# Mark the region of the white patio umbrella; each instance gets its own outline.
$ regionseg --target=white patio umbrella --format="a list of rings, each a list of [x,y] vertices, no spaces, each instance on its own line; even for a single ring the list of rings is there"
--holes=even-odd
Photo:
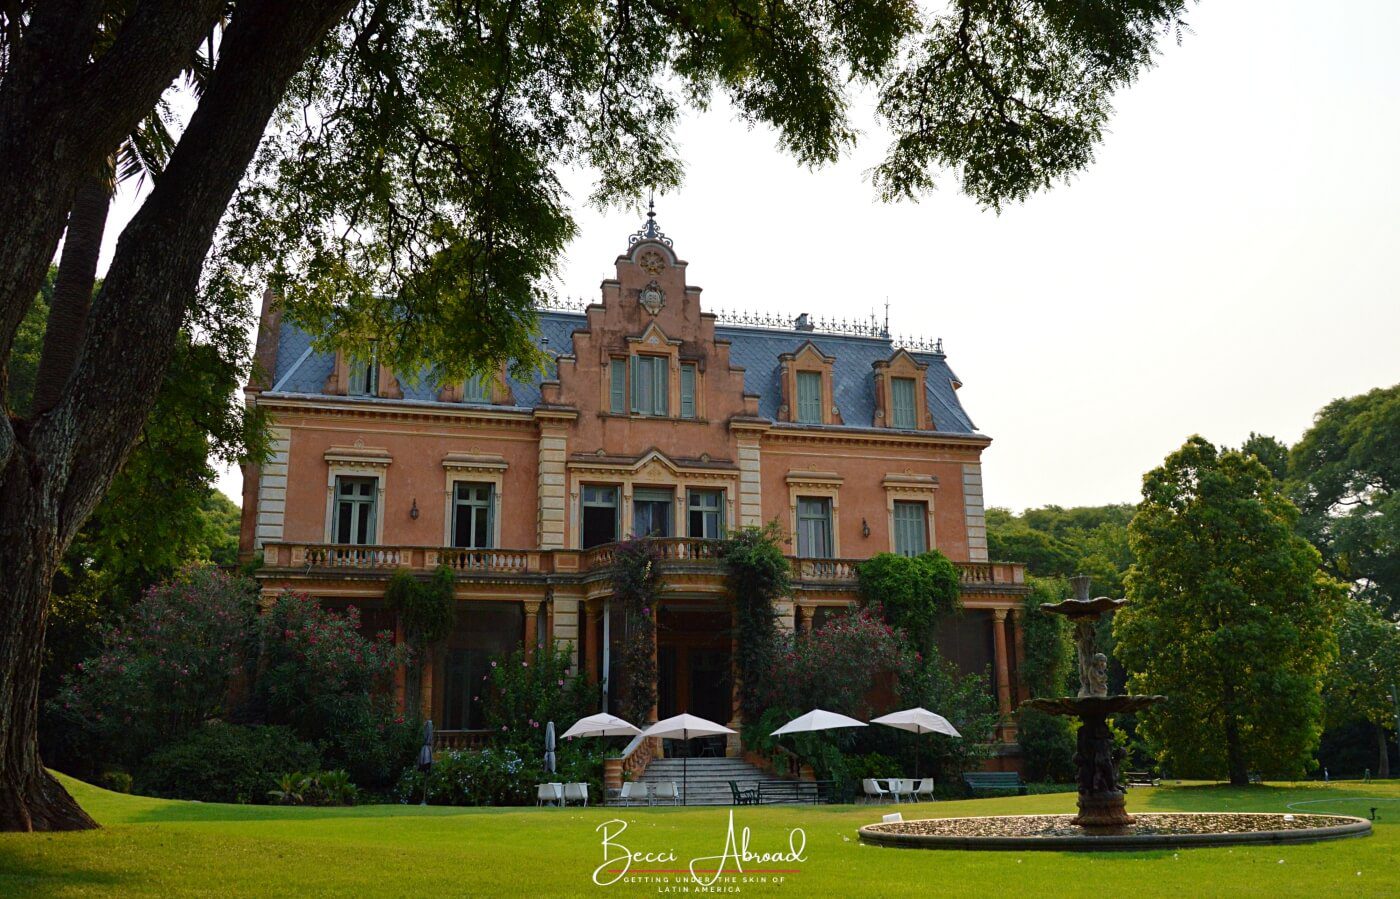
[[[576,722],[562,734],[563,738],[569,739],[581,737],[634,736],[642,733],[640,729],[623,719],[606,713],[584,717]]]
[[[819,709],[815,709],[786,723],[771,734],[773,736],[802,732],[806,732],[855,727],[864,727],[868,724],[847,716]]]
[[[926,733],[940,733],[960,738],[961,734],[957,730],[946,718],[921,707],[915,707],[872,719],[871,723],[882,724],[922,735]],[[919,741],[916,740],[916,761],[915,776],[919,777]]]
[[[717,723],[686,713],[656,722],[642,732],[643,736],[686,741],[698,737],[736,733],[736,731]],[[683,759],[683,780],[682,803],[686,805],[688,797],[688,750]]]

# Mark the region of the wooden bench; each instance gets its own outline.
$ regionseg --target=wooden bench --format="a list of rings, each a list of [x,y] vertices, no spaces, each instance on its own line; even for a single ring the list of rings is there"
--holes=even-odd
[[[1015,772],[969,772],[962,775],[963,781],[973,794],[982,791],[991,791],[1014,792],[1020,795],[1027,795],[1027,789],[1019,774]]]
[[[1125,784],[1130,787],[1137,786],[1158,786],[1160,783],[1160,778],[1150,772],[1144,771],[1129,771],[1124,773]]]
[[[813,804],[830,801],[833,781],[799,781],[773,780],[759,782],[757,786],[757,800],[759,804],[794,802],[809,802]]]

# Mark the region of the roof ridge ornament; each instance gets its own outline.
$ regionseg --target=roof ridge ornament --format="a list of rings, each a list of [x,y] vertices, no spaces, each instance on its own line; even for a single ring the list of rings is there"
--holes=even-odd
[[[647,219],[642,228],[629,236],[628,245],[630,247],[644,240],[650,240],[659,242],[668,247],[673,247],[673,241],[660,230],[655,220],[654,193],[649,195]]]

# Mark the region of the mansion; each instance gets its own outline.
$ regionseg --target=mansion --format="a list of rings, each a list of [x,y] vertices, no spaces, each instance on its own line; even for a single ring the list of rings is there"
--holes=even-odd
[[[483,727],[483,710],[472,689],[495,654],[555,641],[567,647],[606,704],[622,614],[610,604],[612,551],[617,541],[639,534],[659,538],[664,561],[657,623],[658,719],[685,712],[732,724],[736,718],[731,663],[731,605],[713,542],[730,529],[776,521],[787,536],[795,586],[779,609],[783,628],[805,632],[856,601],[856,563],[878,553],[941,550],[961,570],[963,613],[945,622],[938,639],[943,653],[966,671],[990,671],[1002,715],[1001,740],[1015,740],[1011,712],[1020,698],[1022,565],[988,560],[980,456],[991,440],[977,431],[958,399],[959,383],[939,345],[902,346],[876,325],[820,327],[805,314],[789,320],[720,317],[702,308],[701,294],[650,212],[593,304],[539,311],[537,340],[551,361],[548,372],[520,381],[506,369],[463,384],[399,378],[387,367],[317,350],[270,298],[262,311],[247,402],[267,411],[274,451],[267,463],[245,468],[241,549],[244,558],[263,557],[258,577],[265,596],[293,588],[331,605],[356,605],[368,630],[394,629],[382,597],[389,578],[399,568],[426,574],[445,564],[456,573],[457,628],[432,657],[420,685],[422,701],[445,746],[473,745]]]

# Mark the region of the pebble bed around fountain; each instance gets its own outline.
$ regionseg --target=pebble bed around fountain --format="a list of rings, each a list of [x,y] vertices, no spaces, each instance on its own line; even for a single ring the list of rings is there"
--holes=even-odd
[[[1029,815],[927,819],[867,825],[859,829],[860,838],[864,843],[902,848],[1000,850],[1042,850],[1071,851],[1136,850],[1251,844],[1301,843],[1370,835],[1372,823],[1362,818],[1332,815],[1265,813],[1138,813],[1121,834],[1091,834],[1071,822],[1073,815]]]

